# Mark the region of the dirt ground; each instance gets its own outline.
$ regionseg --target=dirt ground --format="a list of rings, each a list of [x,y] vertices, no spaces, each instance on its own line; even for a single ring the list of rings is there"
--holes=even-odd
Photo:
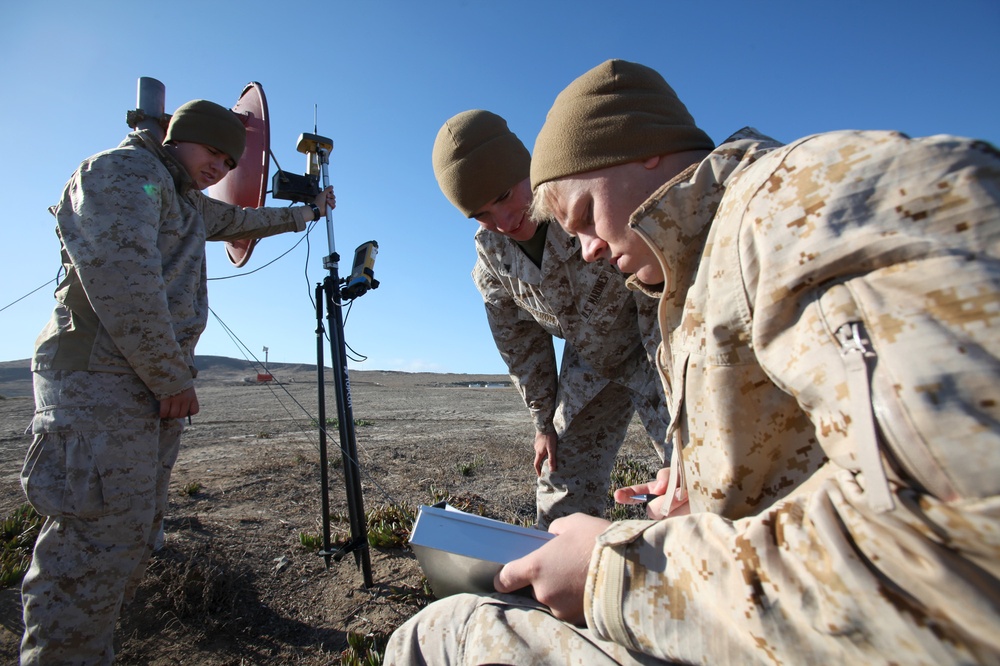
[[[321,535],[317,377],[312,366],[270,364],[276,382],[259,384],[249,363],[217,357],[201,357],[197,390],[202,410],[187,428],[172,478],[165,547],[153,556],[136,600],[124,613],[116,634],[118,664],[195,664],[210,666],[246,664],[338,664],[350,633],[382,638],[431,600],[418,564],[409,548],[370,548],[373,586],[367,588],[352,554],[327,566],[324,558],[301,544],[300,534]],[[510,522],[533,521],[532,427],[520,398],[505,376],[487,376],[351,371],[351,394],[366,511],[390,506],[431,504],[442,496],[477,506],[485,515]],[[33,409],[27,361],[0,363],[0,516],[6,516],[25,501],[17,478],[30,437],[25,434]],[[15,663],[22,626],[19,589],[0,590],[0,663]],[[348,514],[336,429],[330,429],[330,514]],[[655,457],[637,420],[633,421],[621,455],[654,469]],[[334,387],[328,370],[326,386],[327,418],[337,415]],[[347,523],[333,522],[334,539],[348,536]],[[486,382],[506,384],[501,387],[483,387]]]

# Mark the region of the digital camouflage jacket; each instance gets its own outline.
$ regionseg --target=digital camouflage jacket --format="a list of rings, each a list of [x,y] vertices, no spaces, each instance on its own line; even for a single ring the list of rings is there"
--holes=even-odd
[[[658,521],[625,521],[608,528],[593,553],[585,603],[588,624],[598,635],[663,659],[707,663],[1000,663],[1000,216],[1000,154],[989,144],[948,136],[911,139],[893,132],[839,132],[808,137],[785,146],[745,129],[663,187],[632,215],[632,227],[654,248],[667,277],[659,316],[665,339],[658,359],[671,408],[677,480],[690,492],[692,514]],[[824,454],[830,461],[811,476]]]
[[[59,203],[50,209],[56,219],[65,276],[57,287],[55,312],[37,340],[32,370],[77,370],[137,374],[158,399],[175,395],[193,386],[195,346],[207,322],[208,309],[205,256],[205,240],[231,240],[260,237],[305,229],[305,215],[297,208],[248,209],[213,200],[194,188],[185,170],[145,131],[130,133],[118,147],[86,159],[69,180]]]
[[[475,237],[478,258],[472,276],[484,300],[489,324],[497,347],[540,432],[553,432],[553,422],[558,405],[566,423],[610,382],[621,384],[648,398],[652,406],[662,405],[662,388],[651,363],[660,339],[655,319],[656,302],[643,294],[630,292],[619,272],[604,262],[590,265],[582,259],[579,243],[555,224],[548,225],[541,269],[510,238],[480,228]],[[583,362],[576,367],[561,367],[561,386],[552,337],[563,338]],[[661,439],[668,418],[662,413]],[[650,415],[643,415],[648,429]]]

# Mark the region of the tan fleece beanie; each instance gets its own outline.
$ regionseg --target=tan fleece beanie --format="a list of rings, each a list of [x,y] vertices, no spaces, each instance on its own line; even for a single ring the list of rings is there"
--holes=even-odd
[[[469,110],[453,116],[439,130],[433,148],[432,159],[435,176],[443,193],[466,217],[470,217],[488,203],[529,176],[530,154],[514,133],[510,131],[505,120],[496,114],[482,110]]]
[[[608,60],[579,77],[558,95],[535,142],[530,171],[532,189],[543,182],[661,155],[700,149],[710,150],[715,147],[709,136],[696,126],[687,109],[661,75],[646,66],[621,60]]]
[[[224,152],[238,162],[244,151],[246,140],[246,131],[242,122],[233,111],[215,103],[205,100],[193,100],[182,105],[171,116],[164,142],[190,142],[208,145]]]

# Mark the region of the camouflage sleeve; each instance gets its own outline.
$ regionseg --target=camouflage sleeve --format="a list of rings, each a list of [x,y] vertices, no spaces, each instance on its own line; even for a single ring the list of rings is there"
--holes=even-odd
[[[487,317],[498,351],[506,364],[512,380],[523,398],[538,432],[554,433],[553,420],[557,403],[558,373],[552,336],[527,314],[523,313],[503,286],[492,274],[484,261],[478,260],[473,272],[473,278],[484,300]]]
[[[700,663],[765,663],[797,663],[805,653],[814,656],[809,663],[844,663],[844,658],[833,648],[838,631],[849,631],[872,620],[861,595],[850,595],[850,590],[877,589],[879,581],[872,575],[856,569],[848,587],[821,552],[834,543],[844,544],[844,539],[826,540],[842,529],[836,520],[836,500],[827,495],[810,500],[803,497],[781,503],[765,514],[733,522],[714,514],[702,513],[656,521],[623,521],[614,524],[602,534],[592,556],[585,598],[586,622],[598,637],[671,662]],[[819,526],[803,518],[808,508],[818,511]]]
[[[199,192],[192,192],[192,196],[198,198],[198,206],[206,225],[207,239],[213,241],[228,241],[252,238],[261,238],[291,231],[300,232],[306,228],[305,211],[309,211],[309,219],[313,218],[311,211],[305,206],[282,207],[245,208],[216,200]]]
[[[992,663],[999,651],[996,564],[1000,553],[993,510],[998,498],[955,505],[926,496],[900,506],[893,515],[871,513],[862,484],[853,472],[830,465],[819,473],[818,489],[796,494],[759,515],[732,522],[716,514],[702,513],[656,521],[616,522],[601,536],[592,556],[584,603],[587,624],[597,636],[674,663],[801,663],[804,654],[810,663],[925,663],[928,654],[937,656],[937,663]]]
[[[119,350],[134,371],[157,396],[176,395],[194,384],[190,369],[174,334],[162,273],[161,256],[158,245],[161,209],[170,205],[164,199],[175,195],[173,183],[165,173],[158,180],[155,159],[112,153],[83,165],[66,189],[71,209],[58,217],[59,234],[66,253],[78,274],[91,306]]]

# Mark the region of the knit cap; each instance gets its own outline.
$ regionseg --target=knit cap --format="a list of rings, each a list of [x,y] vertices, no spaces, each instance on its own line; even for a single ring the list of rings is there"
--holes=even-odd
[[[557,96],[536,139],[530,171],[532,189],[543,182],[657,156],[699,149],[711,150],[715,145],[708,135],[697,126],[685,106],[659,73],[646,66],[622,60],[608,60],[577,78]]]
[[[502,117],[484,110],[469,110],[453,116],[439,130],[433,148],[432,159],[435,176],[443,194],[467,217],[471,217],[485,205],[515,185],[529,177],[530,154]]]
[[[227,154],[237,163],[244,152],[246,140],[246,131],[242,122],[232,110],[207,100],[193,100],[182,105],[171,116],[166,135],[165,141],[202,143],[217,149]]]

